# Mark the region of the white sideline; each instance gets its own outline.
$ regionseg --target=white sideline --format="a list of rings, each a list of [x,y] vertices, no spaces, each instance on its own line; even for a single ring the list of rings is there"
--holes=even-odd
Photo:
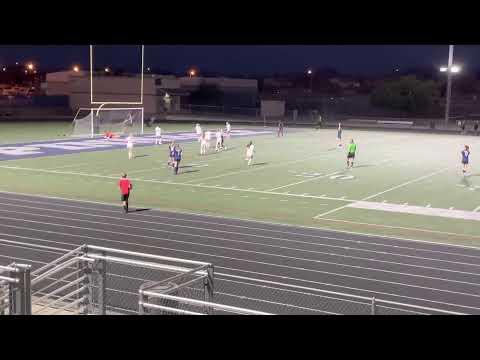
[[[408,204],[401,205],[397,204],[362,201],[360,201],[347,205],[347,207],[370,210],[374,210],[398,213],[405,213],[410,214],[432,216],[468,220],[480,221],[480,213],[476,212],[459,210],[439,208],[425,207],[408,205]]]
[[[422,176],[395,186],[378,193],[368,196],[358,201],[365,201],[376,197],[397,189],[411,184],[428,178],[437,175],[450,169],[450,167],[446,167],[438,171]],[[338,211],[343,209],[349,206],[351,204],[348,204],[317,215],[312,218],[314,219],[318,219],[322,217]]]

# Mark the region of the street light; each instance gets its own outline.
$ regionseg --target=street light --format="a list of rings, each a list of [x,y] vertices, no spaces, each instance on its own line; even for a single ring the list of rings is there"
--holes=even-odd
[[[73,71],[75,72],[79,72],[79,70],[80,70],[78,65],[74,65],[76,66],[73,66]]]
[[[196,75],[196,71],[194,69],[190,69],[189,72],[189,74],[190,78],[195,76]]]
[[[110,68],[109,67],[105,67],[104,71],[107,73],[111,72],[110,71]]]
[[[34,67],[33,63],[28,63],[27,65],[27,69],[31,71],[35,68]]]
[[[454,45],[449,45],[449,53],[448,66],[446,67],[444,66],[440,67],[440,72],[447,72],[447,92],[446,97],[445,120],[445,126],[447,127],[448,125],[450,108],[451,98],[452,76],[452,74],[461,72],[461,67],[457,65],[453,65],[453,55]]]

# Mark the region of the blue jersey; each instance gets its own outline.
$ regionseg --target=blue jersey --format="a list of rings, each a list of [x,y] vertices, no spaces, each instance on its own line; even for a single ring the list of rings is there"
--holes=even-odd
[[[462,163],[466,164],[469,162],[469,158],[470,152],[468,150],[464,150],[461,152],[462,156]]]
[[[180,149],[181,150],[174,149],[173,153],[173,157],[175,160],[176,161],[180,161],[181,159],[182,150]]]
[[[174,157],[175,150],[174,147],[169,146],[169,155],[170,157]]]

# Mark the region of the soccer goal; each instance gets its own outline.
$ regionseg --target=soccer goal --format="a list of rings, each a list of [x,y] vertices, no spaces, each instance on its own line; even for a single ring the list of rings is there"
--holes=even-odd
[[[109,108],[102,107],[98,108],[79,108],[72,123],[72,136],[79,137],[93,137],[103,135],[108,132],[118,135],[126,135],[130,134],[137,135],[143,134],[144,120],[144,112],[143,107],[115,108]]]

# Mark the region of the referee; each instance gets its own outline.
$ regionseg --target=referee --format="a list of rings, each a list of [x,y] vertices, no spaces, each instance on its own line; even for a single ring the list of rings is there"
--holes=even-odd
[[[121,199],[125,213],[128,213],[128,203],[130,192],[133,188],[132,184],[128,178],[126,173],[125,172],[119,182],[119,186],[121,194]]]

